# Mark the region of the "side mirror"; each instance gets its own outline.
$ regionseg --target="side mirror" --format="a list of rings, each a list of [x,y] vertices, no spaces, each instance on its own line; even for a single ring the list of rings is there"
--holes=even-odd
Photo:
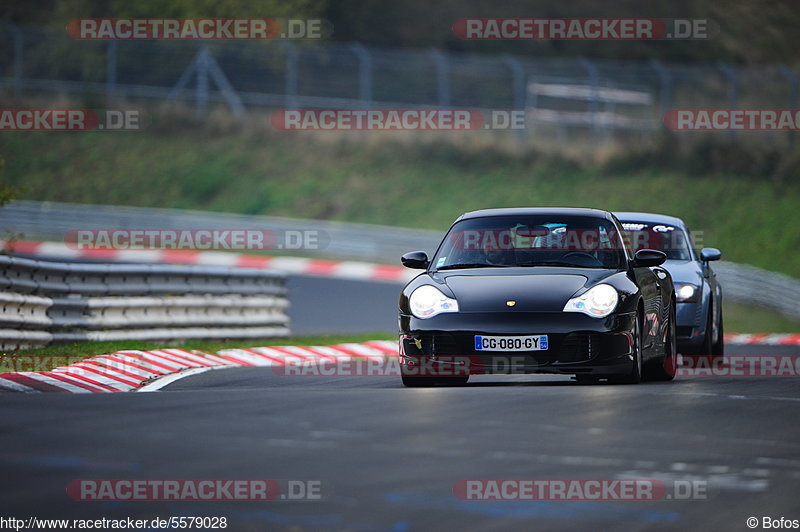
[[[702,248],[700,255],[701,260],[705,262],[709,261],[713,261],[720,260],[721,256],[721,251],[715,248]]]
[[[401,258],[401,261],[404,266],[413,269],[427,269],[429,262],[427,254],[422,251],[415,251],[404,254]]]
[[[667,255],[661,251],[650,249],[640,249],[635,253],[633,262],[635,267],[649,267],[658,266],[664,263],[667,259]]]

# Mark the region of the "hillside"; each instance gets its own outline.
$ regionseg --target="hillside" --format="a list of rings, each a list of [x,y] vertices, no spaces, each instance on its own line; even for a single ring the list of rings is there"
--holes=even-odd
[[[219,130],[205,131],[187,128],[178,135],[175,130],[139,133],[6,133],[0,136],[0,153],[6,160],[5,180],[13,187],[25,187],[19,197],[26,199],[198,209],[365,222],[443,230],[463,211],[486,207],[554,205],[653,211],[683,217],[694,231],[702,231],[705,245],[722,248],[726,260],[751,264],[800,277],[800,214],[795,207],[800,201],[800,184],[788,177],[778,187],[773,178],[716,173],[700,174],[669,170],[643,169],[641,164],[584,165],[534,153],[512,154],[465,137],[457,144],[440,140],[419,141],[393,134],[341,137]]]

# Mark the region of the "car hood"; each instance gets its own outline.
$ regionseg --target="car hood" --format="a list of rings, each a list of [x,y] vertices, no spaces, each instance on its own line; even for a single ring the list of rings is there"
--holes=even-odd
[[[697,285],[701,283],[703,275],[700,265],[694,261],[685,261],[669,260],[664,263],[662,267],[670,273],[675,283],[689,283]]]
[[[506,311],[510,309],[507,301],[514,301],[514,311],[562,311],[567,300],[587,284],[587,276],[579,274],[554,274],[480,275],[458,274],[453,273],[446,276],[444,280],[458,301],[460,312],[481,312]]]

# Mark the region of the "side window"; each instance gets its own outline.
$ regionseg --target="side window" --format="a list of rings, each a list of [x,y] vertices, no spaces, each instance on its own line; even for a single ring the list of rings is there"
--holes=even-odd
[[[611,239],[609,236],[607,229],[603,224],[598,227],[599,243],[599,249],[611,249]]]
[[[685,237],[687,242],[693,253],[696,260],[699,260],[700,254],[693,239],[691,230],[687,227],[685,227]]]

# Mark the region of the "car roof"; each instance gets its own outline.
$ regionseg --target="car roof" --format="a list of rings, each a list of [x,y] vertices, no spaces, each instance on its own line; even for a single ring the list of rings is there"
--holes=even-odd
[[[685,228],[685,224],[682,219],[676,217],[665,215],[652,213],[638,212],[614,212],[613,214],[622,222],[639,222],[656,223],[672,225],[678,227]]]
[[[610,211],[589,208],[561,207],[518,207],[516,208],[499,208],[485,209],[468,212],[461,215],[457,221],[476,218],[500,216],[541,215],[558,215],[583,216],[608,219],[612,219]]]

